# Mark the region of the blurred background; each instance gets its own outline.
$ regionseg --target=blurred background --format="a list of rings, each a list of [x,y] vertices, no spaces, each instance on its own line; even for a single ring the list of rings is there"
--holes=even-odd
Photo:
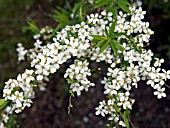
[[[44,93],[38,90],[36,92],[36,97],[31,108],[25,109],[23,113],[14,116],[9,127],[13,128],[17,127],[26,128],[105,128],[106,120],[99,116],[95,116],[95,112],[94,108],[98,106],[98,102],[104,98],[103,91],[103,87],[100,83],[103,76],[100,74],[94,73],[91,79],[96,85],[96,87],[90,89],[89,93],[84,93],[79,97],[72,98],[73,109],[71,110],[71,114],[67,115],[68,109],[67,109],[69,102],[69,95],[68,90],[69,86],[63,78],[63,76],[66,66],[63,65],[59,72],[53,75],[49,83],[47,83],[47,89]],[[47,26],[55,27],[58,24],[46,14],[54,13],[53,12],[57,5],[63,7],[65,4],[65,0],[0,0],[0,95],[2,98],[2,90],[5,82],[10,78],[16,78],[17,74],[30,65],[24,62],[18,64],[16,51],[17,43],[21,42],[27,48],[32,47],[34,42],[32,38],[32,33],[28,31],[23,31],[23,27],[26,26],[29,19],[33,19],[40,29],[41,28]],[[136,100],[130,118],[135,127],[142,128],[170,128],[170,90],[167,86],[166,89],[167,97],[163,99],[159,100],[153,95],[153,90],[143,82],[139,82],[139,88],[133,90],[133,96]],[[155,33],[152,35],[149,48],[159,57],[165,59],[165,63],[163,64],[163,68],[170,69],[170,0],[143,0],[143,9],[147,12],[145,20],[150,22],[150,27]],[[97,69],[100,65],[93,64],[91,68]],[[16,124],[15,118],[18,122]],[[69,1],[73,3],[73,0]]]

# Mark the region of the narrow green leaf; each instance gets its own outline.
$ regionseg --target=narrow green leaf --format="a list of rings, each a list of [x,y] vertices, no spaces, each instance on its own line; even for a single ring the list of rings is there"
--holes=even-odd
[[[125,5],[131,6],[131,4],[126,0],[117,0],[120,1],[122,3],[127,4]]]
[[[126,126],[126,128],[129,128],[129,122],[128,118],[125,113],[122,115],[122,119],[123,119]]]
[[[129,13],[130,13],[130,11],[126,4],[127,3],[124,3],[118,0],[117,3],[120,8],[125,11]]]
[[[120,106],[119,108],[116,104],[114,107],[116,111],[116,112],[120,112],[121,108],[120,110]]]
[[[59,23],[56,28],[56,32],[57,31],[60,29],[64,28],[66,25],[67,24]]]
[[[98,8],[102,6],[106,5],[111,1],[107,0],[97,0],[95,3],[95,8]]]
[[[130,113],[131,111],[127,109],[126,109],[125,113],[127,114],[125,115],[130,115]]]
[[[124,49],[120,43],[116,40],[112,40],[112,41],[116,48],[120,50],[121,51],[125,50]]]
[[[28,23],[32,29],[33,28],[35,31],[39,31],[39,29],[34,21],[30,19],[28,22]]]
[[[90,35],[94,38],[93,39],[92,41],[97,42],[103,40],[107,40],[108,38],[103,36],[97,35]]]
[[[118,8],[115,4],[113,9],[112,7],[110,11],[113,13],[114,19],[116,19],[118,14]]]
[[[100,54],[101,53],[108,47],[109,43],[109,41],[108,41],[104,42],[105,43],[101,46],[100,50]]]
[[[73,13],[74,13],[79,10],[80,7],[82,3],[82,1],[75,3],[73,9],[72,8]]]
[[[70,12],[71,10],[72,12],[72,9],[70,3],[69,4],[68,0],[66,0],[66,5]]]
[[[0,99],[0,110],[4,108],[8,102],[9,101],[7,101],[4,99]]]
[[[68,13],[63,11],[59,8],[56,9],[58,10],[54,10],[56,14],[55,14],[58,19],[62,22],[66,22],[69,21],[67,14]]]
[[[98,47],[99,47],[103,45],[107,40],[102,40],[95,46]]]
[[[79,16],[81,23],[83,20],[82,11],[82,7],[80,7],[79,12]]]
[[[67,11],[61,7],[59,6],[57,6],[57,10],[62,13],[65,14],[69,13],[67,12],[69,11]]]
[[[109,37],[111,37],[114,33],[115,26],[116,22],[116,21],[115,19],[112,23],[112,24],[109,30]]]
[[[66,79],[68,82],[68,83],[72,84],[76,82],[75,80],[70,78],[66,78]]]
[[[110,45],[113,51],[115,56],[117,56],[118,55],[117,50],[113,42],[111,40]]]
[[[28,26],[24,26],[22,29],[24,30],[22,31],[28,31],[29,30],[35,33],[39,33],[39,29],[34,21],[30,19],[28,22]]]
[[[111,38],[117,38],[122,35],[126,35],[126,33],[118,33],[114,34]]]

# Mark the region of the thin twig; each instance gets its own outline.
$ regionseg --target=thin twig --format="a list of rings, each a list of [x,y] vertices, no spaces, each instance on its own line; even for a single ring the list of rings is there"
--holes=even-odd
[[[69,100],[68,113],[69,115],[70,113],[72,105],[71,102],[72,95],[70,95]]]
[[[39,10],[45,15],[49,16],[49,14],[43,10],[41,6],[39,4],[38,6]]]
[[[127,116],[130,123],[133,128],[138,128],[136,127],[135,127],[131,121],[129,116]]]
[[[167,86],[170,90],[170,86],[166,84],[164,85]]]

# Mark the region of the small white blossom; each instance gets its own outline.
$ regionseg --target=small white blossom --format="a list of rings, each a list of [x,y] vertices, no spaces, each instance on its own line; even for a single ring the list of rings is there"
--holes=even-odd
[[[164,94],[165,88],[160,88],[160,87],[156,89],[158,90],[154,92],[154,95],[157,95],[157,98],[160,99],[163,97],[167,97],[166,96],[165,92]]]

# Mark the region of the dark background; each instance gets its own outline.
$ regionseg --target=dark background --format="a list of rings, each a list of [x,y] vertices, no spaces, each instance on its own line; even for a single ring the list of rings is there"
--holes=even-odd
[[[17,116],[17,123],[19,122],[20,127],[27,128],[105,128],[106,120],[99,116],[95,116],[95,112],[94,108],[98,106],[98,102],[104,98],[103,91],[103,87],[100,83],[102,76],[101,74],[98,75],[94,73],[91,79],[96,85],[95,87],[90,89],[89,93],[83,92],[81,96],[72,99],[73,108],[70,115],[67,114],[67,109],[69,101],[69,95],[68,90],[69,86],[63,78],[64,70],[65,72],[67,66],[63,65],[59,72],[53,75],[49,83],[47,83],[47,89],[45,92],[41,92],[37,89],[35,98],[32,107],[24,110],[25,111]],[[56,27],[56,22],[47,16],[46,13],[53,13],[53,9],[57,6],[63,7],[66,1],[62,0],[0,0],[0,83],[1,97],[2,95],[2,89],[4,85],[4,82],[11,78],[16,78],[17,74],[30,65],[24,62],[22,63],[17,63],[16,47],[19,42],[23,43],[26,48],[32,47],[34,42],[32,38],[32,33],[23,31],[22,27],[27,25],[27,21],[31,18],[38,24],[39,28],[47,26]],[[153,95],[153,89],[145,84],[145,82],[139,82],[139,88],[133,90],[133,95],[136,100],[130,118],[135,127],[142,128],[170,128],[170,90],[167,86],[166,89],[167,97],[159,100]],[[144,0],[143,9],[147,11],[147,14],[145,20],[150,22],[151,28],[155,33],[152,35],[149,48],[158,56],[165,59],[165,63],[163,64],[163,68],[170,69],[170,2],[165,2],[162,0]],[[17,128],[16,121],[12,121],[14,125],[10,128]],[[93,65],[90,67],[96,69],[102,65]]]

